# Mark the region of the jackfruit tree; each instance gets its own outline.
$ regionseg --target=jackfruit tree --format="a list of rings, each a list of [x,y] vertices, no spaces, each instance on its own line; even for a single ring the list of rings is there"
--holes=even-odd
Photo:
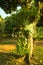
[[[15,15],[12,15],[12,17],[10,18],[8,20],[10,19],[10,22],[11,22],[11,20],[13,20],[15,24],[14,25],[13,24],[11,25],[13,27],[14,30],[14,33],[16,35],[16,39],[17,39],[18,43],[17,43],[17,50],[19,50],[18,53],[19,55],[23,55],[26,54],[27,59],[30,61],[30,59],[32,57],[32,53],[33,53],[33,35],[34,35],[34,26],[36,26],[37,23],[39,23],[38,19],[39,20],[40,17],[40,10],[43,8],[42,6],[40,7],[40,4],[43,2],[42,0],[0,0],[0,7],[2,7],[5,10],[6,13],[10,13],[13,12],[15,9],[17,12],[16,13]],[[17,11],[17,8],[18,6],[21,6],[21,10]],[[22,50],[20,51],[20,49]],[[13,16],[15,16],[13,17]],[[9,23],[9,22],[8,22]],[[25,52],[26,51],[26,52]],[[23,53],[22,53],[23,52]]]

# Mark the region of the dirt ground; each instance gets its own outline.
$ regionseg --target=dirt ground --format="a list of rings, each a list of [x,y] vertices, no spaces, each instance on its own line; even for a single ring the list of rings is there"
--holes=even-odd
[[[3,45],[0,44],[0,52],[7,52],[13,50],[17,49],[16,48],[16,46],[11,44],[7,44]]]

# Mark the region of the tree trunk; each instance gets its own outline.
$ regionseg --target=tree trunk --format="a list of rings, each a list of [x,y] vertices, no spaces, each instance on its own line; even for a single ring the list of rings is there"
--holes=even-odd
[[[33,38],[30,34],[30,48],[29,59],[30,60],[32,56],[33,52]]]
[[[26,54],[26,59],[27,63],[26,61],[27,64],[25,65],[30,65],[30,60],[32,56],[33,52],[33,30],[34,32],[33,28],[33,24],[28,25],[30,26],[26,26],[26,29],[30,31],[29,35],[28,36],[27,42],[27,46],[29,50],[29,54]]]
[[[25,60],[25,64],[27,65],[31,65],[30,59],[31,59],[33,51],[33,38],[30,34],[30,38],[28,38],[28,44],[27,42],[28,48],[29,50],[30,48],[29,53],[30,54],[26,54]]]

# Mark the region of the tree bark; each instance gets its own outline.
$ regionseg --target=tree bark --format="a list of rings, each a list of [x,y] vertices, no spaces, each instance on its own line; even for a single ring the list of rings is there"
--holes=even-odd
[[[33,52],[33,38],[30,34],[30,48],[29,59],[30,60],[32,56]]]

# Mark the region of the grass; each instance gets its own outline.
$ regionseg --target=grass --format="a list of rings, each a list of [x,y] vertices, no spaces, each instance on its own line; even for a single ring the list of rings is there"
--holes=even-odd
[[[34,36],[34,40],[43,40],[43,35],[42,36],[38,36],[35,38]]]
[[[25,62],[23,61],[23,62],[16,61],[18,59],[19,56],[15,55],[14,53],[17,53],[14,50],[9,50],[8,53],[2,53],[0,52],[0,65],[25,65]],[[36,45],[34,46],[33,57],[31,58],[31,64],[33,64],[33,65],[43,65],[43,46],[37,46]],[[14,43],[14,39],[9,39],[7,40],[7,39],[3,39],[4,42],[0,42],[1,45],[3,45],[4,44],[5,45],[5,44],[9,44],[10,45],[10,44],[16,44]],[[12,41],[13,41],[13,42]],[[14,53],[13,53],[14,52]]]
[[[4,45],[7,44],[5,45],[9,44],[7,45],[11,44],[15,44],[15,42],[0,42],[1,45]]]
[[[3,38],[0,40],[0,44],[4,45],[7,44],[16,44],[16,42],[14,38]]]
[[[7,53],[1,53],[0,51],[0,65],[25,65],[25,62],[24,61],[20,62],[18,62],[22,60],[22,59],[18,61],[17,62],[18,58],[21,58],[21,56],[19,56],[11,52],[12,53],[9,53],[10,51]],[[31,60],[31,64],[34,65],[43,65],[43,46],[34,46],[33,56]]]
[[[20,57],[15,54],[11,53],[0,53],[0,65],[24,65],[24,62],[22,62],[22,63],[17,61],[18,56],[20,59]]]
[[[32,64],[39,65],[43,65],[43,46],[35,46],[34,48],[32,61],[34,63]]]

